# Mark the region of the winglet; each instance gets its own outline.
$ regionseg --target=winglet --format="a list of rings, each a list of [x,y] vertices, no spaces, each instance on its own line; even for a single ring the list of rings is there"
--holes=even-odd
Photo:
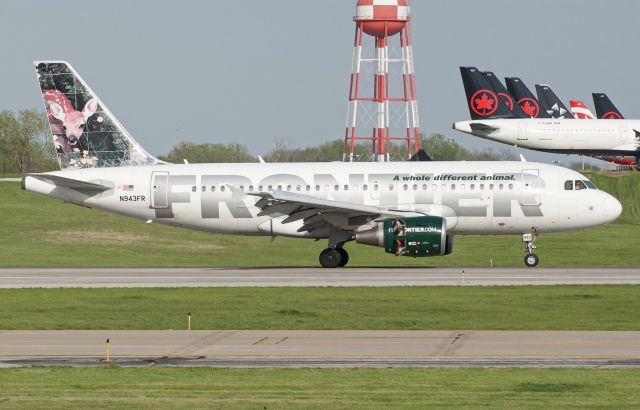
[[[521,162],[526,163],[527,161],[523,154],[520,154],[520,156]]]

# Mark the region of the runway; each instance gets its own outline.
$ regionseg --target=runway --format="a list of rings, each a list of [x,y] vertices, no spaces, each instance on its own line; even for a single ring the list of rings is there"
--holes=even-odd
[[[561,367],[640,367],[640,332],[584,332],[478,331],[287,331],[222,331],[0,331],[0,367],[61,364],[73,366],[96,366],[105,364],[106,338],[110,339],[110,363],[126,366],[145,366],[150,365],[173,366],[258,367]]]
[[[87,269],[26,269],[0,269],[0,288],[114,288],[133,287],[137,288],[154,287],[343,287],[366,286],[478,286],[589,284],[640,284],[640,268],[578,268],[574,269],[558,268],[357,268],[348,268],[332,270],[319,268],[188,268],[166,269],[157,268]]]

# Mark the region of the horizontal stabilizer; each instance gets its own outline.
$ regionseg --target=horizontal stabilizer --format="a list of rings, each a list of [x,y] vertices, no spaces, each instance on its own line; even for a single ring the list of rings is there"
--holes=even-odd
[[[82,181],[50,174],[29,174],[29,176],[47,183],[60,187],[68,188],[76,190],[103,192],[114,188],[99,183]]]
[[[471,130],[474,131],[481,132],[486,134],[490,134],[495,132],[499,130],[500,128],[498,127],[482,123],[471,123],[470,126]]]

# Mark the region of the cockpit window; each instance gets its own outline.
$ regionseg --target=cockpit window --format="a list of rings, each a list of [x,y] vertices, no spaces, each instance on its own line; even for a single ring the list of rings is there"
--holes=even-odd
[[[597,189],[597,187],[592,182],[588,180],[585,180],[583,181],[589,189]]]
[[[565,190],[573,190],[573,181],[571,180],[569,180],[565,182],[564,187]]]
[[[575,190],[580,190],[587,189],[587,188],[586,184],[582,181],[581,180],[577,180],[576,182],[575,180]]]

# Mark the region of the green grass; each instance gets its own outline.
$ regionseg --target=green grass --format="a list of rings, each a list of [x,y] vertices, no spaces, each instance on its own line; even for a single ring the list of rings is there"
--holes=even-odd
[[[54,329],[120,329],[127,330],[150,329],[186,329],[186,312],[193,312],[193,329],[358,329],[408,330],[419,329],[442,330],[640,330],[640,286],[595,286],[470,287],[318,288],[219,288],[173,289],[38,289],[0,290],[0,330]]]
[[[550,369],[221,369],[199,368],[51,368],[0,369],[0,407],[64,409],[69,408],[233,408],[266,409],[279,408],[344,409],[399,408],[471,408],[486,407],[502,409],[541,408],[636,408],[640,402],[640,373],[636,370]]]
[[[0,267],[155,267],[250,266],[318,266],[317,256],[327,243],[297,239],[279,238],[272,244],[269,238],[211,234],[152,224],[64,203],[21,190],[18,183],[0,183]],[[600,176],[594,179],[604,188],[624,194],[625,212],[621,218],[623,223],[585,231],[543,235],[538,241],[541,266],[640,266],[640,229],[637,206],[640,202],[640,176],[629,175],[624,177]],[[517,236],[457,236],[453,255],[426,259],[398,258],[385,254],[383,249],[350,243],[346,246],[351,255],[350,266],[428,266],[437,267],[460,266],[489,266],[492,259],[495,266],[522,266],[521,239]]]

